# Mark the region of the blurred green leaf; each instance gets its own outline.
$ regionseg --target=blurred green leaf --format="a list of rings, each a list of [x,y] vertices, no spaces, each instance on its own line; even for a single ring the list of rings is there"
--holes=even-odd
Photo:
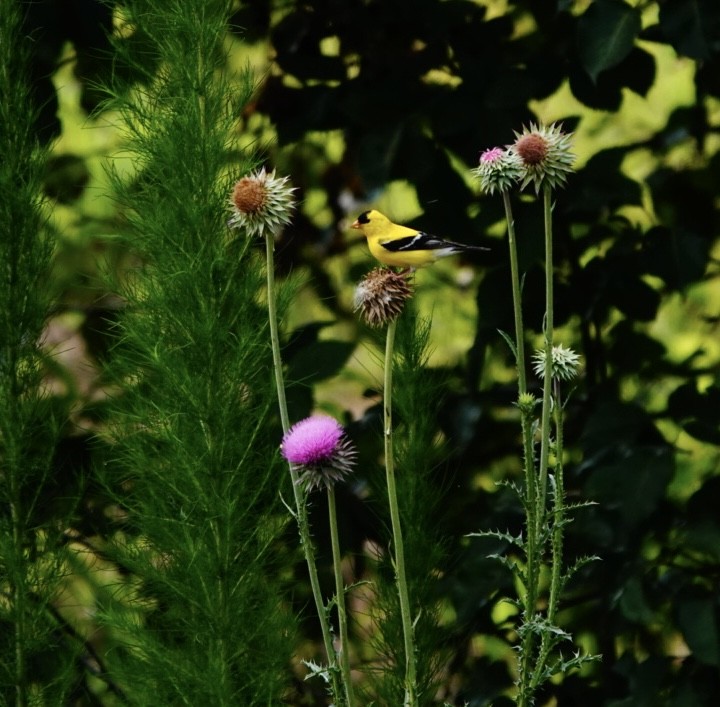
[[[298,382],[306,385],[310,385],[331,377],[339,372],[355,349],[355,344],[351,342],[331,341],[318,341],[298,351],[290,360],[288,366],[288,380],[293,383]]]
[[[670,288],[679,289],[701,278],[706,268],[709,244],[707,240],[691,232],[679,229],[675,230],[661,226],[656,226],[648,231],[644,236],[642,261],[645,271],[662,278]]]
[[[666,2],[660,3],[659,21],[663,34],[678,53],[696,59],[701,60],[709,58],[711,51],[710,46],[713,24],[717,25],[718,9],[718,4],[713,2],[707,3],[700,0],[684,0],[680,2]]]
[[[632,50],[636,38],[641,28],[640,12],[621,0],[598,0],[590,5],[580,19],[577,30],[579,52],[582,63],[592,80],[596,81],[599,74],[603,71],[620,63]]]
[[[670,450],[650,447],[634,447],[624,458],[613,463],[596,468],[589,477],[585,491],[590,498],[618,511],[629,526],[635,526],[645,520],[657,509],[665,494],[665,490],[674,472],[674,460]]]
[[[709,665],[720,666],[720,635],[718,631],[717,611],[715,601],[708,596],[693,598],[682,598],[678,607],[678,622],[688,646],[698,660]]]

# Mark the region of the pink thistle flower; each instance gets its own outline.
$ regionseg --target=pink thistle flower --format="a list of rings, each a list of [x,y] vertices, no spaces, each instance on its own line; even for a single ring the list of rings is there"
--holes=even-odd
[[[355,463],[356,449],[346,435],[343,427],[334,418],[324,415],[315,415],[298,422],[284,435],[281,447],[281,453],[286,460],[295,466],[300,475],[300,482],[306,485],[309,491],[322,486],[329,487],[349,474]]]
[[[496,162],[504,156],[505,152],[502,148],[498,147],[493,147],[495,148],[490,148],[481,153],[479,162],[483,164]]]

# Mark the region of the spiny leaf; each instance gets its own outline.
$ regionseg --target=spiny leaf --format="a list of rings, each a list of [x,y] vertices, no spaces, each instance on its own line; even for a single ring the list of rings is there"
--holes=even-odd
[[[517,349],[515,344],[511,338],[504,330],[498,329],[498,333],[502,336],[505,341],[510,349],[516,362],[518,357],[517,353]]]

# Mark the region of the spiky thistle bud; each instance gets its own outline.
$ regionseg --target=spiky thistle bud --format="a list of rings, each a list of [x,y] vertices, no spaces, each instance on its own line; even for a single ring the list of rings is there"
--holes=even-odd
[[[472,174],[479,179],[482,190],[492,195],[496,190],[500,192],[508,190],[520,180],[523,174],[522,164],[518,155],[511,151],[498,147],[494,147],[481,153],[478,166],[472,170]]]
[[[288,177],[277,178],[274,171],[268,172],[263,168],[241,178],[234,185],[229,202],[232,214],[228,222],[229,227],[244,229],[248,236],[277,237],[284,226],[290,223],[292,212],[295,207],[293,194],[295,188],[288,186]]]
[[[561,345],[557,345],[552,347],[552,377],[557,380],[568,381],[577,376],[580,368],[580,356],[572,350]],[[536,375],[540,378],[544,378],[546,357],[544,350],[537,350],[533,355],[533,369]]]
[[[379,327],[383,326],[400,315],[406,302],[413,295],[413,286],[407,275],[389,268],[375,268],[365,275],[356,288],[354,298],[354,310],[360,312],[367,324],[372,327]]]
[[[521,412],[526,415],[529,416],[533,414],[534,409],[538,402],[537,398],[532,393],[526,392],[519,395],[517,405]]]
[[[507,149],[518,156],[521,166],[521,189],[531,183],[534,187],[537,194],[542,186],[548,186],[551,190],[563,186],[568,174],[572,172],[575,156],[571,150],[572,135],[563,133],[560,126],[553,124],[546,126],[531,124],[529,128],[524,128],[521,133],[515,133],[517,141]]]
[[[284,458],[296,468],[299,474],[299,481],[310,491],[323,486],[327,488],[346,477],[353,469],[357,452],[354,446],[347,436],[342,426],[332,417],[325,415],[315,415],[304,419],[292,426],[284,436],[281,446],[281,452]]]

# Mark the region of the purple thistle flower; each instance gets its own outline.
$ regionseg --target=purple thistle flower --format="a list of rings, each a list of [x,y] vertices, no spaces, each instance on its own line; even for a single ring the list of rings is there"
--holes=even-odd
[[[329,487],[349,474],[352,470],[357,452],[354,446],[347,437],[343,427],[334,418],[324,415],[315,415],[298,422],[284,435],[281,447],[281,453],[286,460],[295,466],[300,475],[300,482],[306,485],[309,491],[322,486]]]

